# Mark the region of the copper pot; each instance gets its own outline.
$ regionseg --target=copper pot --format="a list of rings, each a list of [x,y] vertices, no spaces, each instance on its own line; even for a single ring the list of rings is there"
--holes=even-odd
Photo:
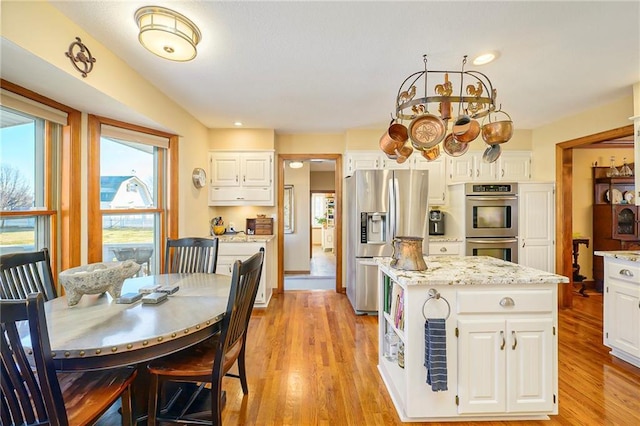
[[[509,120],[493,121],[483,125],[481,129],[483,141],[490,145],[501,144],[510,140],[513,135],[513,123],[509,115],[505,112],[499,111],[507,116]],[[491,118],[489,114],[489,121]]]
[[[399,149],[396,149],[394,153],[392,154],[385,152],[386,155],[389,159],[394,160],[399,164],[400,164],[404,163],[413,152],[413,148],[410,146],[404,146]]]
[[[481,129],[479,122],[476,120],[471,119],[469,123],[469,127],[467,131],[461,134],[457,134],[453,133],[453,137],[459,142],[464,143],[468,143],[476,139],[480,133]]]
[[[392,258],[389,265],[397,269],[411,271],[423,271],[427,269],[422,253],[423,237],[397,236],[393,240],[393,247]]]
[[[443,140],[446,134],[446,124],[441,118],[433,114],[427,113],[414,118],[409,125],[409,135],[414,148],[422,150],[430,148],[436,145]]]
[[[459,115],[456,119],[453,125],[452,130],[453,135],[461,135],[467,132],[471,126],[471,118],[467,115]]]
[[[381,136],[379,144],[381,149],[388,155],[394,155],[396,151],[400,149],[404,146],[408,139],[408,132],[407,128],[403,125],[399,123],[394,123],[392,120],[392,123],[382,136]]]

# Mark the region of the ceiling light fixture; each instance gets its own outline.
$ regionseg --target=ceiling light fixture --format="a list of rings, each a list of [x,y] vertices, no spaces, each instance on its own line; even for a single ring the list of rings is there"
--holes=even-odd
[[[473,64],[478,66],[487,64],[497,59],[498,55],[496,52],[489,52],[478,55],[476,58],[474,58],[472,62]]]
[[[135,19],[139,28],[139,41],[146,49],[158,56],[174,61],[183,62],[192,60],[197,54],[196,46],[201,39],[201,32],[193,22],[184,16],[170,9],[156,6],[147,6],[136,10]]]
[[[289,163],[289,167],[293,169],[298,169],[303,167],[303,162],[301,161],[290,161]]]
[[[235,121],[237,122],[234,122],[234,126],[238,126],[238,127],[243,125],[243,123],[239,121]]]

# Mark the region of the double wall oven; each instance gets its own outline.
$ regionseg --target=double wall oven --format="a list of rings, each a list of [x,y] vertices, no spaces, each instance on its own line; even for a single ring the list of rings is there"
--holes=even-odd
[[[481,256],[490,256],[516,263],[518,259],[518,208],[517,183],[484,184],[474,183],[466,183],[465,188],[466,255]]]

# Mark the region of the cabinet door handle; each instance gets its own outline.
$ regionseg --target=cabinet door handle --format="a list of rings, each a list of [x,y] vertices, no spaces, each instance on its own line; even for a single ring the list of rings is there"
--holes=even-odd
[[[501,330],[500,333],[501,339],[502,337],[502,342],[500,348],[500,350],[504,350],[506,342],[505,340],[504,331]]]
[[[479,169],[476,169],[476,177],[479,177]]]
[[[243,182],[246,182],[246,175],[243,175]]]
[[[504,177],[505,172],[504,169],[501,169],[501,177]]]
[[[625,276],[629,277],[633,277],[635,275],[629,270],[627,269],[623,269],[619,271],[619,274]]]
[[[445,247],[441,247],[440,250],[440,252],[447,252],[447,248]]]
[[[524,248],[526,244],[525,240],[524,242],[523,240],[522,248]]]
[[[236,175],[235,180],[237,183],[239,181],[238,176],[239,175]]]
[[[513,338],[512,350],[515,350],[517,345],[517,338],[516,333],[513,329],[512,332],[512,340]]]
[[[510,297],[505,297],[499,302],[502,307],[516,306],[515,305],[515,301]]]

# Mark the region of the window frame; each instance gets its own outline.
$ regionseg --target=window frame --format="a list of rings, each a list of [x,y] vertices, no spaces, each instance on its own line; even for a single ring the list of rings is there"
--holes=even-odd
[[[160,223],[158,235],[160,249],[158,256],[160,270],[164,270],[164,259],[165,241],[167,237],[176,238],[178,233],[178,136],[160,131],[90,114],[88,118],[89,137],[88,152],[88,186],[87,190],[88,204],[88,258],[89,263],[102,262],[103,238],[102,217],[107,215],[158,214]],[[150,208],[120,209],[101,209],[100,204],[100,160],[101,128],[102,124],[121,128],[126,130],[144,133],[169,139],[169,146],[166,150],[166,155],[160,154],[157,159],[157,175],[158,185],[164,185],[156,194],[156,207]]]
[[[81,231],[79,226],[81,215],[81,187],[77,184],[81,178],[81,164],[80,160],[81,146],[81,112],[37,93],[6,80],[0,79],[1,88],[41,104],[58,110],[67,114],[67,125],[63,126],[56,153],[51,149],[52,127],[49,122],[45,120],[45,147],[44,160],[47,165],[44,181],[44,209],[25,211],[2,212],[2,216],[13,217],[24,217],[49,218],[49,249],[53,276],[57,277],[58,271],[80,265],[81,257],[80,239]],[[57,193],[53,195],[53,180],[60,176],[57,188]],[[58,291],[60,295],[60,285]]]

